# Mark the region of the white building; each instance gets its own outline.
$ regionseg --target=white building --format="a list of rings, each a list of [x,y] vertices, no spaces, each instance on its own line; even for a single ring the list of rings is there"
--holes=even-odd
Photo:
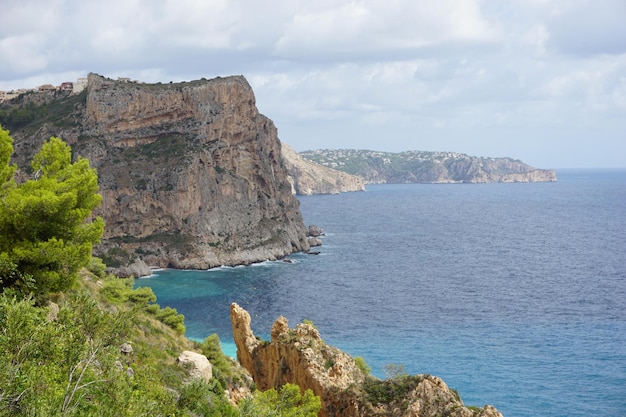
[[[88,78],[78,78],[76,82],[73,85],[72,94],[77,94],[81,92],[87,87],[88,83]]]

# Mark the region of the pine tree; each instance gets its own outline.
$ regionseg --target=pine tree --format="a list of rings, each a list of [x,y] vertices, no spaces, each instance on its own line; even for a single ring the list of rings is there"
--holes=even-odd
[[[8,132],[0,129],[0,265],[0,289],[11,288],[21,293],[32,292],[38,297],[46,297],[49,293],[62,291],[71,287],[80,268],[89,264],[92,254],[92,248],[101,238],[104,228],[104,222],[100,217],[92,218],[92,211],[100,204],[96,171],[90,167],[87,160],[80,157],[72,163],[71,148],[59,138],[53,137],[43,145],[41,150],[34,158],[31,164],[33,173],[32,178],[17,185],[14,178],[15,166],[9,165],[13,141]]]

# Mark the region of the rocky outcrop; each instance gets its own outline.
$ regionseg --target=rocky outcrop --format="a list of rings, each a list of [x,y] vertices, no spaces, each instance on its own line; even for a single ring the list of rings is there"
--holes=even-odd
[[[176,360],[178,364],[188,370],[190,377],[194,379],[199,379],[205,382],[209,382],[212,377],[212,366],[207,357],[199,353],[191,351],[183,351]]]
[[[353,175],[321,165],[303,158],[294,150],[283,142],[282,147],[282,153],[290,178],[293,188],[293,192],[299,195],[326,194],[335,194],[343,192],[361,191],[365,190],[365,184],[361,177]]]
[[[310,389],[322,399],[321,417],[380,417],[384,416],[405,417],[431,417],[443,415],[454,417],[503,417],[495,408],[488,406],[482,408],[465,406],[455,391],[450,389],[441,379],[430,375],[401,376],[383,381],[367,375],[359,368],[352,357],[336,348],[328,345],[322,340],[316,328],[310,323],[299,323],[294,330],[289,328],[287,319],[279,317],[271,327],[271,341],[262,341],[256,337],[251,329],[250,314],[234,302],[231,306],[231,319],[238,360],[250,373],[260,390],[278,388],[286,383],[298,384],[302,390]]]
[[[504,182],[550,182],[558,180],[553,170],[536,169],[518,160],[510,158],[500,158],[478,157],[452,152],[433,152],[411,151],[396,153],[352,149],[332,150],[320,150],[301,152],[301,156],[316,163],[362,177],[368,184],[391,183],[481,183]]]
[[[105,236],[97,252],[115,272],[146,271],[145,266],[204,269],[221,265],[235,265],[280,258],[296,251],[307,251],[309,247],[298,201],[292,194],[275,126],[272,121],[258,112],[253,91],[243,76],[238,76],[173,84],[147,84],[118,82],[90,73],[87,92],[42,104],[46,110],[35,114],[28,124],[11,127],[11,132],[15,140],[15,160],[22,166],[50,136],[59,136],[71,145],[75,154],[88,158],[98,172],[103,202],[98,212],[106,221]],[[120,268],[134,262],[138,257],[142,262],[129,269]]]

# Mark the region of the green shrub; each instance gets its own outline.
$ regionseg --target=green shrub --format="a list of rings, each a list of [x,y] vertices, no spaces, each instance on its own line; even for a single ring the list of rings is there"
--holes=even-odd
[[[148,304],[156,302],[156,296],[150,287],[142,287],[132,290],[128,295],[128,299],[132,302],[140,306],[148,307]]]
[[[223,390],[217,381],[213,380],[208,383],[196,379],[180,388],[180,396],[177,403],[177,409],[189,411],[196,415],[207,417],[234,417],[238,416],[238,412],[236,408],[232,406],[225,396]]]
[[[281,387],[279,391],[272,389],[260,393],[258,392],[251,398],[244,399],[239,405],[239,413],[240,417],[253,417],[264,416],[287,417],[316,417],[321,407],[321,400],[309,389],[302,395],[298,386],[293,384],[286,384]]]
[[[176,309],[170,307],[166,307],[161,309],[155,313],[155,317],[162,322],[168,326],[175,330],[180,334],[184,334],[186,329],[184,323],[184,315],[178,313]]]
[[[106,266],[104,262],[100,258],[96,257],[92,257],[88,266],[87,269],[96,276],[100,278],[105,278],[106,276]]]
[[[223,353],[219,337],[217,334],[213,334],[204,339],[204,340],[200,345],[200,350],[209,360],[215,369],[219,370],[219,373],[225,377],[231,376],[231,370],[232,366],[228,357]]]
[[[109,302],[113,304],[121,304],[127,302],[132,291],[132,280],[128,279],[123,279],[114,277],[104,281],[103,286],[100,292],[105,298]]]
[[[367,364],[364,358],[360,356],[359,356],[355,358],[354,359],[355,363],[360,370],[366,375],[369,375],[371,371],[371,367]]]
[[[404,403],[407,401],[407,394],[412,390],[416,388],[419,383],[423,380],[423,376],[414,376],[404,375],[395,378],[383,380],[383,381],[373,378],[368,378],[364,384],[364,388],[367,395],[367,399],[373,404],[388,404],[397,401]]]

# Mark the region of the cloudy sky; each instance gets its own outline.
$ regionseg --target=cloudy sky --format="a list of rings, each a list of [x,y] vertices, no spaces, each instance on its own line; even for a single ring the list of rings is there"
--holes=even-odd
[[[417,150],[461,152],[479,156],[512,156],[540,168],[599,167],[626,167],[626,0],[107,0],[4,0],[0,20],[0,91],[72,80],[93,72],[112,78],[123,76],[147,82],[183,81],[242,73],[254,88],[259,110],[277,123],[280,139],[299,151],[323,148],[353,148],[389,151]]]

